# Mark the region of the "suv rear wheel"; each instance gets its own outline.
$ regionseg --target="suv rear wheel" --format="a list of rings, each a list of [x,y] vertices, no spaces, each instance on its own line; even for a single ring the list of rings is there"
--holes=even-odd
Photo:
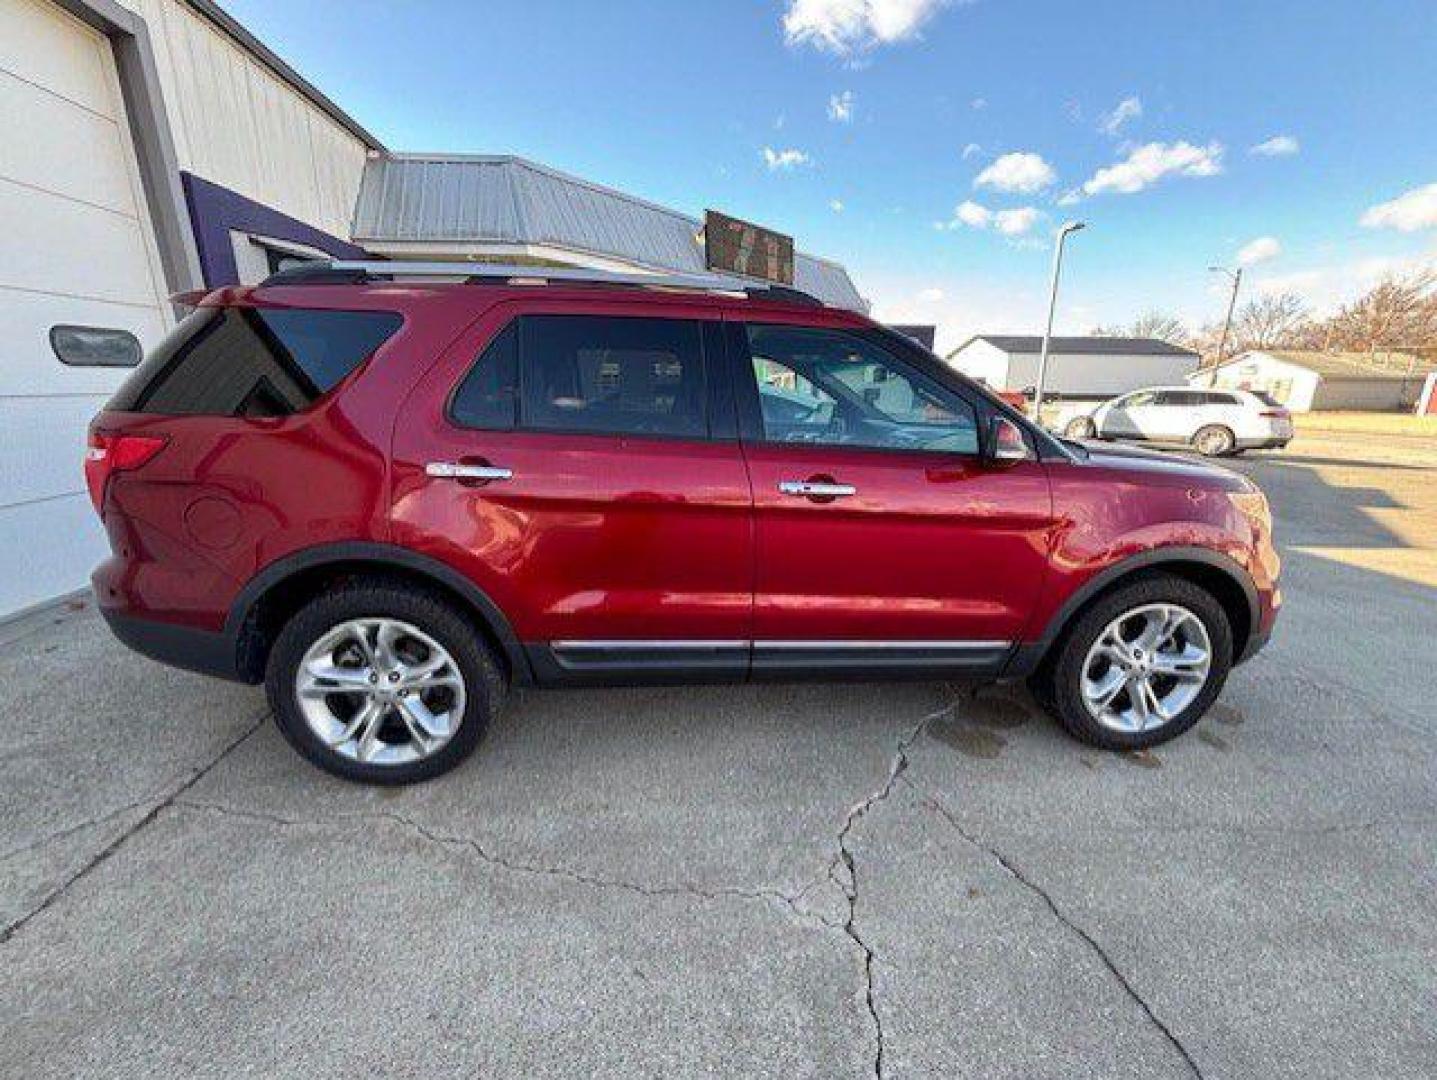
[[[1212,457],[1224,456],[1232,452],[1236,441],[1233,432],[1225,426],[1217,425],[1207,425],[1198,430],[1193,436],[1192,444],[1197,451],[1205,456]]]
[[[505,693],[504,680],[478,629],[459,609],[438,595],[385,581],[356,581],[308,602],[284,625],[270,654],[265,685],[280,730],[296,749],[317,766],[348,779],[381,784],[408,783],[432,778],[456,766],[475,749],[490,718],[498,711]]]
[[[1232,665],[1232,630],[1224,610],[1210,593],[1189,581],[1166,575],[1153,575],[1122,586],[1093,604],[1066,632],[1036,680],[1035,692],[1071,734],[1083,741],[1109,750],[1138,750],[1165,742],[1197,724],[1220,692]]]

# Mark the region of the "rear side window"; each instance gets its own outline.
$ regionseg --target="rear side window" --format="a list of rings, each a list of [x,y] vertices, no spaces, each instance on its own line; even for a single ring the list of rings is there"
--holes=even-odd
[[[518,374],[518,346],[520,335],[520,321],[508,324],[484,349],[455,393],[450,406],[450,417],[456,423],[465,427],[495,430],[510,430],[516,422]]]
[[[163,414],[262,417],[285,416],[305,409],[349,375],[400,327],[403,318],[392,312],[236,308],[200,308],[169,333],[130,376],[107,406],[114,410]]]
[[[613,434],[651,434],[700,437],[707,436],[701,327],[698,321],[624,317],[535,315],[522,319],[521,377],[522,393],[521,424],[530,429]]]
[[[460,426],[502,430],[514,428],[586,434],[653,435],[705,438],[709,433],[706,410],[702,324],[693,320],[598,316],[528,315],[513,321],[487,345],[455,392],[448,413]]]

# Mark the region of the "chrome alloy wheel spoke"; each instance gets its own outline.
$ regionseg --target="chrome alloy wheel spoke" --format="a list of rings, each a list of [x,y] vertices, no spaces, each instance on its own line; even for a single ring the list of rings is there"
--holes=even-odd
[[[1091,647],[1083,665],[1080,688],[1086,708],[1098,724],[1129,735],[1159,728],[1181,714],[1200,695],[1211,673],[1211,643],[1204,624],[1190,611],[1177,604],[1149,604],[1126,612],[1110,622]]]
[[[303,656],[295,678],[296,699],[308,726],[321,741],[342,756],[368,764],[399,765],[419,760],[441,749],[455,734],[465,712],[466,686],[456,660],[439,642],[410,624],[386,617],[348,620],[322,635]]]

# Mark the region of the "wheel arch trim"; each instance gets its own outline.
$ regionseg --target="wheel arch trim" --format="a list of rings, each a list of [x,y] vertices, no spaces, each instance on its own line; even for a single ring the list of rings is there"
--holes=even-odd
[[[1221,573],[1239,587],[1246,601],[1249,617],[1247,646],[1233,658],[1236,664],[1251,654],[1251,643],[1257,638],[1261,611],[1257,588],[1249,573],[1239,562],[1224,554],[1204,547],[1174,545],[1153,549],[1122,558],[1091,577],[1072,593],[1050,618],[1037,639],[1021,643],[1014,651],[1003,673],[1003,678],[1019,678],[1032,674],[1065,629],[1088,603],[1126,578],[1143,571],[1183,565],[1199,564]]]
[[[533,682],[531,665],[509,621],[497,604],[469,578],[442,561],[395,545],[368,541],[344,541],[305,548],[270,562],[250,579],[232,602],[223,633],[235,643],[237,669],[245,670],[249,631],[261,601],[278,586],[299,574],[332,566],[355,563],[373,564],[382,569],[386,566],[431,580],[465,602],[502,649],[516,681],[527,684]]]

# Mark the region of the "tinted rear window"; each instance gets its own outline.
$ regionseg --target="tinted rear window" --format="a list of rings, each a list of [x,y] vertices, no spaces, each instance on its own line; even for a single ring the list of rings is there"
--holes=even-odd
[[[114,410],[152,413],[239,416],[283,416],[305,409],[349,375],[399,328],[403,319],[395,313],[293,309],[199,308],[160,342],[130,376],[107,406]]]

